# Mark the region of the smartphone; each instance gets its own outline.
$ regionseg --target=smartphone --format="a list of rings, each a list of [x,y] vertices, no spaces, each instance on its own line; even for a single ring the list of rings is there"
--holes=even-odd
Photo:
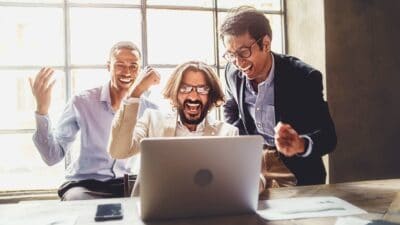
[[[96,215],[95,216],[95,221],[117,220],[123,218],[123,212],[122,207],[120,203],[116,203],[114,204],[99,204],[97,207]]]

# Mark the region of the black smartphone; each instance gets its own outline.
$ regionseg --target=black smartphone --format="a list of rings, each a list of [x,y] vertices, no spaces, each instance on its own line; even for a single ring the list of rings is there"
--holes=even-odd
[[[122,207],[120,203],[116,203],[114,204],[99,204],[97,207],[96,215],[95,216],[95,221],[117,220],[123,218],[123,212]]]

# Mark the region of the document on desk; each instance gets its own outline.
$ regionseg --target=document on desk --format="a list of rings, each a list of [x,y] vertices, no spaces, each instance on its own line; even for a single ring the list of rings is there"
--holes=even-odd
[[[260,216],[267,220],[283,220],[305,218],[321,217],[338,216],[344,216],[362,214],[367,212],[343,200],[336,197],[331,197],[307,197],[295,198],[279,199],[260,201],[257,212]]]

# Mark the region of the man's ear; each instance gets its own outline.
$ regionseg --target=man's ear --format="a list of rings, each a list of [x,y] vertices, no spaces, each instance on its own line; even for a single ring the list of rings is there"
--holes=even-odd
[[[271,38],[267,35],[265,35],[263,39],[263,49],[268,52],[271,51]]]

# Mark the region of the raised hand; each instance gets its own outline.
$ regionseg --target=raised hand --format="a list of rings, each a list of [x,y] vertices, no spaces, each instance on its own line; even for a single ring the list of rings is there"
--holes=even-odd
[[[35,77],[36,78],[29,77],[29,81],[34,98],[35,96],[37,108],[36,106],[36,112],[41,115],[47,115],[51,101],[51,92],[53,87],[55,83],[55,79],[52,79],[54,71],[54,70],[50,68],[44,67],[38,73]]]
[[[305,140],[299,136],[299,135],[289,124],[285,124],[281,122],[280,121],[274,129],[275,131],[275,143],[278,151],[282,153],[284,155],[289,157],[294,156],[294,155],[303,153],[305,150]]]
[[[129,96],[133,97],[138,98],[146,91],[152,86],[160,83],[160,75],[157,71],[150,67],[146,67],[140,74],[136,79],[130,90]]]

